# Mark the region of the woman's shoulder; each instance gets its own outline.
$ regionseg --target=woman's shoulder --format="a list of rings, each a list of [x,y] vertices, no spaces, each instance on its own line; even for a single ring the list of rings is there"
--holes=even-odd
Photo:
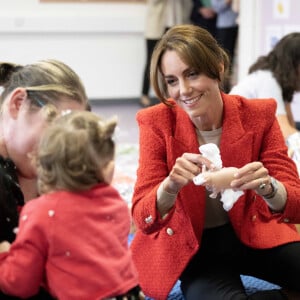
[[[258,117],[266,118],[264,117],[268,116],[274,116],[275,119],[275,115],[277,104],[277,103],[275,99],[271,97],[261,98],[255,98],[249,99],[243,96],[239,95],[228,95],[224,97],[226,100],[228,96],[230,101],[226,101],[233,104],[232,105],[236,107],[236,111],[241,115],[249,116],[253,116],[254,114],[256,121]]]
[[[233,87],[232,90],[233,90],[238,87],[247,84],[260,84],[261,86],[261,80],[266,80],[271,81],[275,80],[275,79],[272,72],[269,70],[258,70],[248,74],[239,80],[238,81]]]
[[[276,81],[276,80],[271,70],[258,70],[248,74],[248,76],[247,77],[254,82],[262,83],[261,80],[266,81],[264,80],[273,82]]]
[[[230,94],[241,95],[248,98],[265,98],[267,94],[271,97],[280,94],[280,87],[275,78],[270,70],[258,70],[249,74],[245,77],[238,81],[237,84],[232,87]]]
[[[140,123],[141,121],[148,122],[154,122],[152,121],[159,122],[159,121],[163,122],[169,119],[172,119],[178,112],[176,105],[170,106],[168,106],[162,103],[160,103],[141,110],[137,112],[136,117],[136,118]]]

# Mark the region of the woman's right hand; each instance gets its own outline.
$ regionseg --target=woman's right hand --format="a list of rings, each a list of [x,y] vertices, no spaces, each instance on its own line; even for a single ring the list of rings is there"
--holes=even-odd
[[[207,19],[211,19],[215,17],[216,16],[216,12],[211,8],[207,7],[203,7],[199,8],[199,11],[198,11],[200,15],[202,15],[203,18]]]
[[[165,191],[171,194],[177,194],[180,190],[182,188],[189,183],[192,182],[194,177],[201,173],[203,169],[213,169],[214,167],[212,163],[207,159],[200,154],[188,153],[184,153],[182,156],[177,158],[175,163],[167,178],[165,179],[164,186]]]

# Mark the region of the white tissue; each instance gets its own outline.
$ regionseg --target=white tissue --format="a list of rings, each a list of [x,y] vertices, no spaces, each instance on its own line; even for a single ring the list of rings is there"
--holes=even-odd
[[[206,181],[203,174],[201,173],[199,174],[193,178],[193,181],[195,185],[203,185]]]
[[[215,168],[213,171],[206,171],[209,172],[213,172],[221,169],[223,164],[218,146],[212,143],[208,143],[208,144],[201,145],[199,148],[200,154],[201,152],[203,156],[208,159],[214,164]],[[231,189],[227,189],[222,191],[221,192],[221,196],[220,200],[223,204],[223,206],[224,210],[228,211],[232,208],[234,204],[239,198],[243,193],[243,191],[234,191]],[[203,173],[199,174],[193,178],[193,181],[195,185],[202,185],[206,183],[205,177]],[[217,191],[213,189],[211,194],[210,195],[211,198],[216,198],[218,193]]]
[[[211,161],[215,166],[218,170],[222,168],[222,162],[220,154],[220,151],[217,145],[212,143],[208,143],[208,144],[201,145],[199,148],[200,153],[202,153],[203,157],[204,157]]]
[[[232,208],[235,203],[239,198],[241,196],[244,194],[243,191],[234,191],[231,189],[226,189],[221,193],[221,197],[220,201],[224,204],[223,205],[224,210],[228,211]]]

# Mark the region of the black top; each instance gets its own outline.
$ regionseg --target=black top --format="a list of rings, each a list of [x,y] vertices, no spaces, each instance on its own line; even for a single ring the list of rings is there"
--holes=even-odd
[[[5,159],[0,155],[0,242],[5,240],[11,242],[15,239],[15,235],[14,230],[18,225],[18,221],[19,215],[18,208],[24,205],[24,197],[19,185],[17,176],[16,172],[16,168],[13,162],[9,159]]]
[[[20,208],[24,205],[24,197],[19,185],[17,176],[16,172],[16,168],[13,162],[9,159],[5,159],[0,155],[0,242],[6,240],[6,241],[13,242],[16,236],[13,230],[18,227],[19,212]],[[39,293],[33,297],[27,298],[34,300],[42,300],[54,299],[44,289],[40,289]],[[12,296],[5,295],[0,290],[0,299],[20,299]]]

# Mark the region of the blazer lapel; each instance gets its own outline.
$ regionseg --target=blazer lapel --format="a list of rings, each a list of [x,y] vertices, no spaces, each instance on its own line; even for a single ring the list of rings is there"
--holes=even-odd
[[[225,94],[221,94],[224,102],[224,110],[223,117],[222,134],[220,143],[220,147],[221,157],[223,162],[223,166],[227,167],[232,166],[240,167],[251,161],[248,159],[252,157],[253,132],[245,131],[240,117],[239,107],[241,104],[237,98],[230,97]]]
[[[194,126],[189,117],[180,107],[176,106],[173,108],[175,111],[175,118],[174,123],[173,136],[170,136],[168,142],[171,150],[172,156],[171,160],[172,165],[173,165],[177,157],[181,156],[184,152],[195,153],[199,153],[199,148],[196,131]]]
[[[225,167],[233,166],[240,167],[251,161],[248,159],[252,157],[253,132],[246,132],[241,121],[239,108],[241,104],[239,99],[222,93],[222,97],[224,104],[222,131],[220,143],[220,150],[223,163]],[[195,153],[199,153],[199,146],[195,128],[188,115],[179,107],[176,105],[173,107],[174,111],[173,135],[170,136],[167,142],[169,151],[168,163],[169,167],[173,166],[177,158],[186,152]]]

